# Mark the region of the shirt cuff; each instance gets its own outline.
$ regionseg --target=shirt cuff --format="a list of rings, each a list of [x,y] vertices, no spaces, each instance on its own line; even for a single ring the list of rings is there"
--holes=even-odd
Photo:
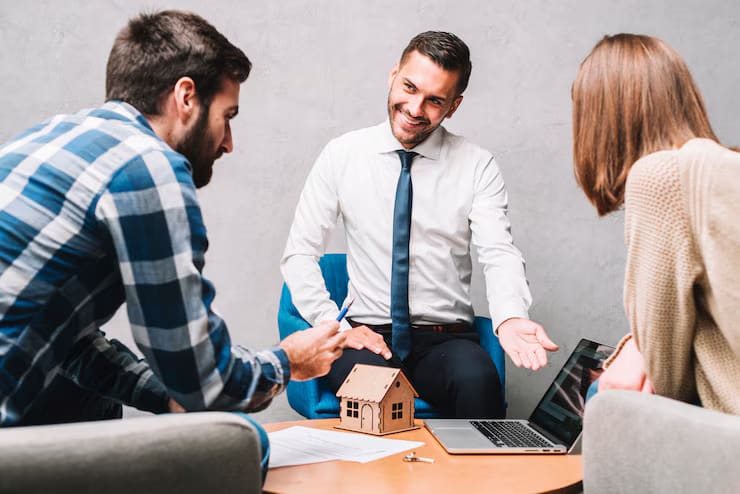
[[[321,322],[326,321],[336,320],[341,311],[336,309],[335,311],[329,312],[323,314],[315,321],[313,325],[314,327],[318,326]],[[340,326],[340,331],[344,331],[350,329],[352,327],[346,319],[350,315],[348,314],[339,322]]]
[[[492,325],[494,329],[494,333],[498,338],[498,331],[500,326],[509,319],[518,318],[525,319],[529,319],[529,315],[527,309],[523,307],[514,306],[512,303],[509,307],[503,307],[499,304],[496,309],[491,311]]]
[[[134,391],[134,395],[130,404],[140,410],[147,411],[157,414],[166,413],[170,412],[169,405],[170,397],[166,389],[158,378],[149,369],[139,378]]]
[[[279,361],[281,365],[282,369],[282,375],[283,379],[282,386],[286,386],[290,380],[291,374],[290,367],[290,363],[286,353],[282,348],[276,346],[270,349],[275,355]]]
[[[341,311],[337,309],[338,310],[334,310],[322,313],[320,316],[315,319],[312,325],[314,327],[318,326],[321,322],[335,320]]]

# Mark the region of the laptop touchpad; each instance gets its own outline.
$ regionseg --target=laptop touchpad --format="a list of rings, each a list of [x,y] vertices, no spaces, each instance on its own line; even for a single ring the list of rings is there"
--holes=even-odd
[[[489,449],[495,446],[478,431],[470,429],[449,429],[444,432],[444,440],[449,449],[462,448],[472,449],[481,448]]]

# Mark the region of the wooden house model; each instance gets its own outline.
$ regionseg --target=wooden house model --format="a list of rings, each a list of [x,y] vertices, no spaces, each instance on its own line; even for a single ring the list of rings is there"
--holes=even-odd
[[[414,399],[418,394],[400,369],[389,368],[362,364],[356,364],[348,375],[336,394],[340,401],[340,423],[337,428],[377,435],[381,435],[418,428],[414,423]]]

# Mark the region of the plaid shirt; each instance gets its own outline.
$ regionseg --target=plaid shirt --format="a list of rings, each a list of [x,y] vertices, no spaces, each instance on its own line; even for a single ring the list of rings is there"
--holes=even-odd
[[[156,412],[166,411],[170,395],[188,410],[217,409],[261,409],[284,388],[290,376],[287,356],[278,347],[256,353],[231,343],[225,322],[213,311],[214,286],[201,275],[208,243],[188,161],[158,137],[143,116],[132,105],[110,101],[100,108],[56,117],[29,130],[0,147],[0,425],[16,424],[38,394],[60,373],[84,388],[132,406]],[[135,342],[146,358],[141,362],[122,343],[107,340],[99,329],[125,301]]]

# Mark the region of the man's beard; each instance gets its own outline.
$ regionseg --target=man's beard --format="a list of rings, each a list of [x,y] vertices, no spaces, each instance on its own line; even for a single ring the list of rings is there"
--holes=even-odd
[[[208,184],[211,180],[214,161],[221,156],[221,152],[213,151],[216,147],[211,136],[208,131],[209,111],[209,107],[203,107],[195,123],[192,128],[185,136],[176,150],[188,159],[192,167],[192,174],[194,183],[196,188],[200,188]]]
[[[403,110],[393,105],[390,100],[390,93],[389,93],[387,105],[387,110],[392,133],[401,144],[415,146],[422,142],[434,132],[439,125],[435,127],[428,127],[428,126],[409,137],[402,140],[396,134],[393,125],[395,112],[403,113]],[[426,121],[427,125],[430,122]]]

